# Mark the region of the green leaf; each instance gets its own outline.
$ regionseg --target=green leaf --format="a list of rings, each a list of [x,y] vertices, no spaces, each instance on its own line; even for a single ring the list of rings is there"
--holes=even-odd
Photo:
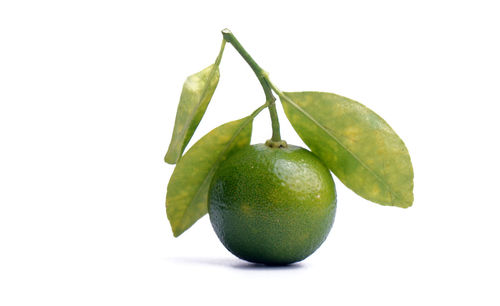
[[[396,206],[406,208],[411,206],[413,202],[413,169],[408,151],[403,142],[387,123],[375,113],[360,103],[332,93],[312,92],[283,93],[281,99],[285,112],[293,127],[312,152],[316,154],[348,188],[368,200],[384,205]]]
[[[219,69],[217,64],[213,64],[201,71],[188,77],[184,83],[178,107],[171,141],[165,157],[165,162],[172,164],[177,163],[202,118],[213,95],[217,86],[219,79]]]
[[[168,184],[166,200],[166,211],[175,237],[179,236],[199,219],[207,213],[208,189],[215,171],[220,163],[235,151],[250,144],[252,125],[254,114],[239,120],[230,122],[216,128],[203,137],[189,149],[176,166]]]

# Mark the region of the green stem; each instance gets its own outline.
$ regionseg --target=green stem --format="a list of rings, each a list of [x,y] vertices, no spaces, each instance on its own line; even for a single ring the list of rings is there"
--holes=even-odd
[[[288,100],[289,98],[280,90],[268,79],[270,78],[266,78],[266,80],[272,90],[273,91],[281,98]]]
[[[268,75],[255,61],[247,52],[229,29],[223,29],[222,33],[224,40],[231,44],[249,65],[254,72],[258,79],[264,91],[266,99],[266,103],[268,107],[270,114],[272,125],[272,136],[271,140],[276,143],[281,142],[280,130],[279,121],[276,109],[275,102],[276,99],[273,94],[268,80]]]

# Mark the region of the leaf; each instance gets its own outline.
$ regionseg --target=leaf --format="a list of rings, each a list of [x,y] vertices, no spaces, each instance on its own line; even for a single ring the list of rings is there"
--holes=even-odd
[[[205,112],[218,84],[220,74],[219,69],[217,64],[213,64],[201,71],[188,77],[184,83],[178,107],[171,141],[164,161],[170,164],[175,164],[180,158],[184,150],[195,131]]]
[[[250,144],[253,115],[242,119],[230,122],[216,128],[203,137],[189,149],[176,166],[167,187],[166,206],[167,215],[171,225],[174,236],[177,237],[195,223],[196,221],[207,213],[208,189],[215,171],[220,163],[235,151]]]
[[[406,208],[411,206],[413,202],[413,171],[409,153],[403,142],[387,123],[375,113],[360,103],[332,93],[312,92],[283,93],[281,99],[285,112],[293,127],[305,143],[332,171],[345,185],[359,195],[371,201],[384,205],[396,206]]]

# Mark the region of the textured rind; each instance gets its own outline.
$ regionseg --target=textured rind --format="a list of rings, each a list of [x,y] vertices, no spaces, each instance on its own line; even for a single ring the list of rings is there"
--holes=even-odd
[[[384,205],[396,206],[406,208],[411,206],[413,202],[413,169],[408,151],[402,140],[383,119],[362,104],[344,97],[330,93],[314,92],[288,92],[284,95],[289,99],[281,98],[285,112],[292,125],[301,138],[307,145],[332,171],[346,186],[361,196],[371,201]]]
[[[235,255],[242,259],[253,262],[275,265],[287,264],[303,260],[315,251],[325,240],[333,224],[336,206],[336,195],[334,182],[328,169],[314,154],[302,148],[290,145],[285,149],[270,148],[262,144],[245,147],[237,152],[220,165],[212,181],[209,191],[209,213],[211,222],[216,233],[226,248]]]
[[[184,83],[180,99],[177,110],[173,133],[168,151],[165,157],[165,161],[170,164],[177,163],[189,141],[193,135],[207,108],[210,101],[216,89],[220,75],[218,66],[213,64],[199,72],[188,77]]]
[[[200,218],[207,213],[207,202],[208,188],[214,173],[220,163],[235,151],[249,145],[251,136],[253,117],[247,117],[239,120],[230,122],[218,127],[210,132],[193,145],[177,164],[171,177],[167,188],[166,205],[167,216],[170,222],[174,236],[177,237],[190,227]]]

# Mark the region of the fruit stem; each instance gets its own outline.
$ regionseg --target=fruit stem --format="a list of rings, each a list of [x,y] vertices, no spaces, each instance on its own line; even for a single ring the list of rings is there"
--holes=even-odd
[[[224,40],[231,44],[248,64],[254,72],[258,79],[264,91],[266,99],[266,103],[268,107],[270,114],[272,126],[272,136],[271,141],[277,143],[282,142],[280,132],[280,126],[275,103],[276,99],[272,93],[270,85],[268,81],[268,73],[262,69],[248,53],[243,47],[230,30],[226,28],[227,29],[222,30],[222,33]]]

